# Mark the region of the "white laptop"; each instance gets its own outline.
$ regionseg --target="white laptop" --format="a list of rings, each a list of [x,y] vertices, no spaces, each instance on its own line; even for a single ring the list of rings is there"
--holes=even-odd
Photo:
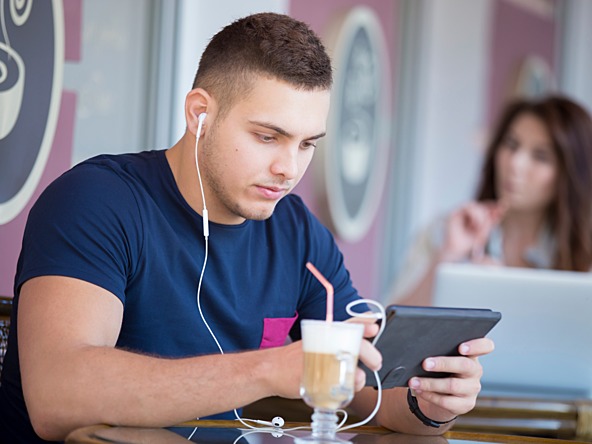
[[[592,398],[592,274],[584,273],[473,265],[467,264],[445,264],[438,267],[435,281],[433,305],[447,307],[488,308],[502,313],[502,319],[488,335],[496,344],[495,352],[480,359],[484,369],[482,380],[483,394],[510,394]]]

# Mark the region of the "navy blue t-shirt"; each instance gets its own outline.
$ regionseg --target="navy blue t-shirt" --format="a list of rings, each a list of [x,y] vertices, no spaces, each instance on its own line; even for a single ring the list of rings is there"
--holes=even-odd
[[[220,353],[199,315],[196,298],[205,250],[201,216],[192,209],[181,195],[163,151],[151,151],[143,153],[95,157],[76,166],[52,183],[40,197],[29,215],[15,281],[15,295],[8,349],[4,362],[0,392],[0,437],[11,436],[15,442],[36,442],[23,399],[16,342],[18,328],[16,320],[20,286],[35,276],[56,275],[73,277],[98,285],[118,297],[125,308],[117,347],[163,357],[181,357]],[[309,211],[299,197],[289,194],[278,203],[272,216],[264,221],[248,220],[239,225],[222,225],[210,222],[209,253],[200,298],[203,313],[224,351],[250,350],[284,344],[288,334],[294,339],[300,339],[299,319],[322,319],[326,313],[326,294],[324,288],[304,266],[311,261],[335,287],[335,319],[346,319],[345,304],[359,297],[343,264],[343,258],[330,233]],[[232,417],[227,413],[216,418]]]

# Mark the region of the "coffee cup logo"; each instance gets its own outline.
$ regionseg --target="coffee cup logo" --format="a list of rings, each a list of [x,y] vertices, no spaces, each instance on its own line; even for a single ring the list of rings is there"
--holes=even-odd
[[[380,20],[375,11],[367,6],[356,6],[342,16],[337,17],[327,31],[326,42],[331,51],[336,68],[331,106],[327,123],[327,137],[323,139],[323,153],[315,159],[318,183],[326,195],[328,214],[322,214],[324,220],[340,238],[353,243],[363,238],[371,228],[378,210],[387,174],[389,145],[390,92],[389,61],[387,47]]]
[[[61,0],[0,0],[0,225],[9,222],[23,210],[37,187],[45,166],[53,141],[60,105],[64,56],[64,27],[63,6]]]
[[[4,138],[11,132],[15,125],[21,106],[23,96],[24,84],[24,64],[22,59],[19,54],[7,45],[0,43],[0,110],[8,110],[0,115],[0,139]]]

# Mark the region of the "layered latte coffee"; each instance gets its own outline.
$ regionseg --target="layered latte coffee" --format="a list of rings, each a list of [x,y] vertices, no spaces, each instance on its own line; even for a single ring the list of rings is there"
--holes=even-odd
[[[354,380],[360,346],[363,333],[363,325],[352,323],[303,320],[302,325],[304,360],[304,369],[300,392],[304,400],[309,406],[320,409],[335,410],[346,406],[354,396]]]

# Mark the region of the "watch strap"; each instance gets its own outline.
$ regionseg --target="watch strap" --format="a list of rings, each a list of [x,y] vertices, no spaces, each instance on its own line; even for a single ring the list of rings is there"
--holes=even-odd
[[[417,399],[412,393],[411,389],[408,389],[407,396],[407,400],[409,408],[412,413],[416,417],[425,425],[431,427],[438,428],[442,425],[449,423],[458,418],[456,417],[451,419],[447,421],[436,421],[429,418],[423,414],[419,407]]]

